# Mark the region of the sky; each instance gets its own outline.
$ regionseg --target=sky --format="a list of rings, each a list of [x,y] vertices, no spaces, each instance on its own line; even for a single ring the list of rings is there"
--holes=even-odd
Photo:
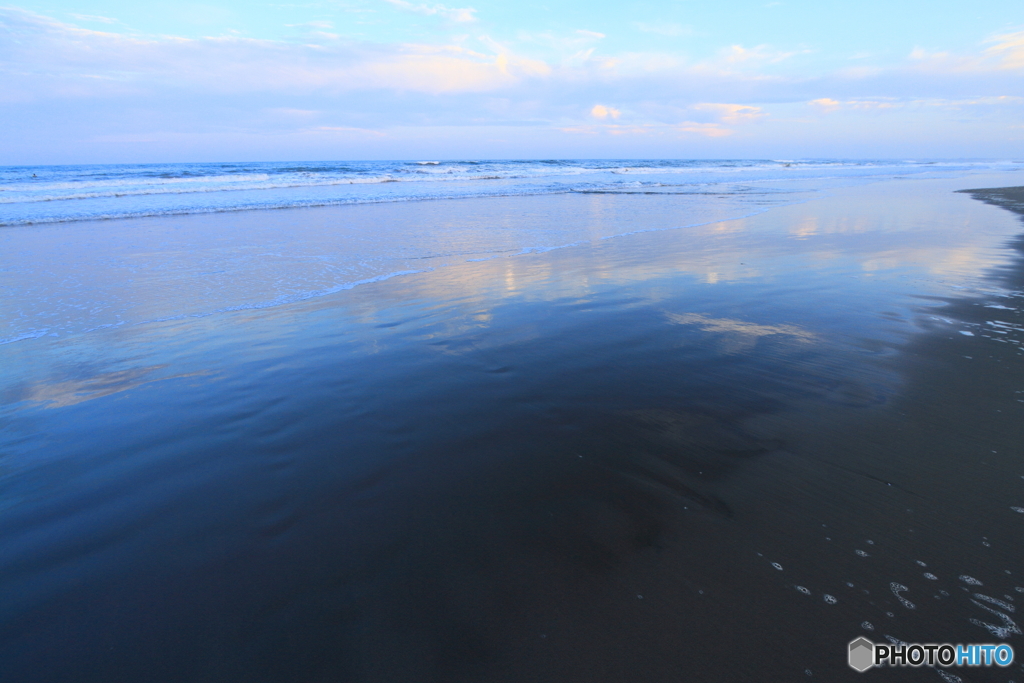
[[[294,2],[129,2],[125,0],[41,0],[0,7],[0,165],[28,164],[357,159],[670,158],[1024,158],[1024,3],[1019,0],[856,0],[725,1],[667,0],[592,2],[361,0]]]

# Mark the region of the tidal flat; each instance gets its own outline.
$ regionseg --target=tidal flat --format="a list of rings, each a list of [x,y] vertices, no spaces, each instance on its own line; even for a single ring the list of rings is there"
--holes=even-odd
[[[733,211],[732,198],[623,191],[290,209],[2,228],[4,320],[10,327],[0,348],[0,659],[11,681],[762,681],[861,680],[846,664],[846,643],[862,634],[877,642],[1019,642],[1021,632],[1014,606],[1024,600],[1024,246],[1019,173],[897,179],[818,189],[778,182],[756,210]],[[352,266],[357,284],[328,291],[324,254],[383,236],[429,246]],[[536,249],[480,247],[497,229],[569,236]],[[867,673],[907,681],[943,681],[934,668]],[[1019,680],[1015,670],[951,671],[963,680]],[[33,337],[24,321],[42,309],[51,325]]]

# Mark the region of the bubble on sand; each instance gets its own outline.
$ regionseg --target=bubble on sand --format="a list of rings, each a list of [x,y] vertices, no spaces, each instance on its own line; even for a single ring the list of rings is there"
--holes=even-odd
[[[918,560],[916,560],[916,562],[919,566],[923,567],[927,567],[927,565],[925,562]]]
[[[837,599],[833,596],[826,593],[823,597],[824,601],[828,604],[833,605],[837,603]]]
[[[927,572],[923,573],[924,577],[930,580],[936,580],[939,578],[938,577],[931,573]]]
[[[994,636],[1001,639],[1005,639],[1009,637],[1010,633],[1007,629],[973,618],[968,621],[974,625],[984,628]]]
[[[780,563],[774,562],[770,564],[772,565],[771,566],[780,571],[784,569],[783,568]]]
[[[869,622],[868,621],[864,621],[861,625],[862,628],[869,631],[874,631],[875,627]]]
[[[1016,512],[1024,514],[1024,507],[1013,506],[1012,505],[1010,509]]]
[[[986,629],[993,635],[1001,639],[1006,639],[1012,634],[1020,635],[1021,631],[1014,621],[1006,614],[990,607],[976,600],[971,599],[972,603],[997,617],[1003,622],[1003,626],[998,626],[972,618],[968,622]]]
[[[908,609],[915,609],[915,605],[910,601],[901,595],[900,594],[901,592],[909,590],[906,586],[895,582],[890,584],[890,589],[900,602]]]
[[[978,593],[974,593],[974,597],[981,600],[997,606],[1009,612],[1015,612],[1015,607],[1007,602]]]
[[[865,541],[867,542],[866,543],[870,545],[874,545],[874,541],[869,539]]]
[[[802,586],[797,585],[795,588],[802,593],[806,595],[810,595],[811,591],[807,588]]]
[[[970,585],[982,586],[984,584],[976,579],[970,576],[966,575],[962,575],[957,577],[962,581]]]
[[[946,671],[940,669],[936,669],[936,671],[941,678],[947,683],[963,683],[963,680],[959,677]]]
[[[868,553],[862,550],[857,549],[855,552],[858,555],[862,557],[869,557]]]
[[[846,585],[851,588],[855,587],[853,586],[855,585],[851,582],[846,582]]]

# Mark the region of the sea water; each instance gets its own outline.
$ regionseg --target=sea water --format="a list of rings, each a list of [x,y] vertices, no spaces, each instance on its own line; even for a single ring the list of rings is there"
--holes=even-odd
[[[91,165],[0,167],[0,226],[95,219],[429,199],[619,190],[698,192],[737,192],[759,188],[772,181],[797,179],[809,181],[812,187],[827,181],[1015,169],[1024,166],[1024,162],[1006,161],[822,160],[588,160],[428,161],[354,161]]]
[[[0,344],[245,309],[260,309],[328,295],[363,284],[467,262],[547,251],[644,231],[686,228],[756,214],[774,207],[815,199],[838,187],[897,178],[920,179],[1022,169],[1019,162],[784,160],[636,160],[285,162],[12,167],[0,169]],[[653,222],[644,217],[590,216],[588,220],[554,223],[541,216],[494,214],[488,219],[466,222],[446,211],[441,218],[430,200],[605,193],[672,196],[673,212]],[[418,219],[390,223],[360,206],[396,202],[419,202]],[[214,223],[188,220],[194,214],[224,214]],[[311,209],[353,204],[349,212],[318,212]],[[265,211],[304,207],[311,211]]]

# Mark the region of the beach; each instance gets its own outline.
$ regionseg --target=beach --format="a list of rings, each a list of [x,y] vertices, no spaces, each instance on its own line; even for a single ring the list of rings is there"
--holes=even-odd
[[[4,303],[0,355],[0,651],[11,681],[859,681],[846,662],[847,643],[862,634],[877,642],[1019,642],[1024,580],[1019,544],[1024,522],[1024,269],[1020,175],[1000,168],[888,177],[754,178],[743,189],[607,185],[531,194],[524,191],[210,213],[128,212],[111,220],[28,220],[2,227]],[[910,681],[1013,680],[1013,670],[882,669],[866,675]]]

